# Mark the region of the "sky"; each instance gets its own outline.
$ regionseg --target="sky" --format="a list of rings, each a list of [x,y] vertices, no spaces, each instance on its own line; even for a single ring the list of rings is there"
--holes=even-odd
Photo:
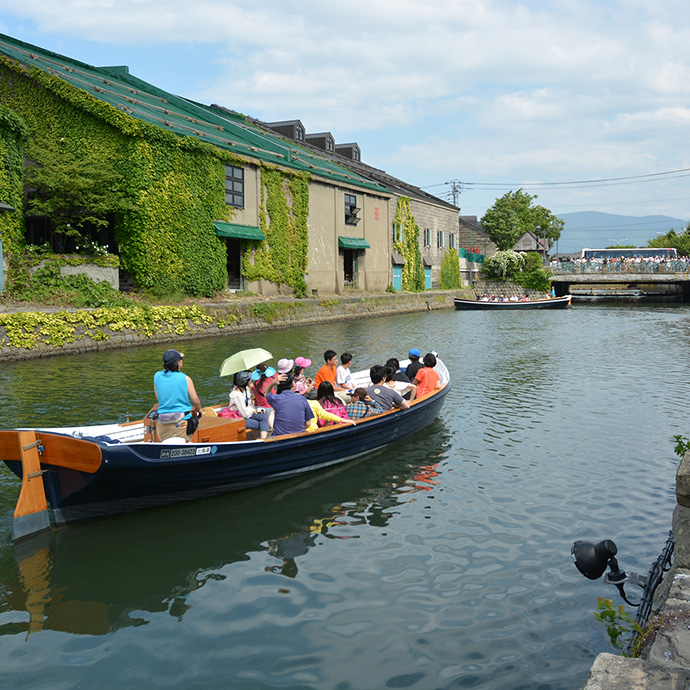
[[[0,32],[95,66],[128,65],[133,75],[179,96],[236,110],[264,121],[300,119],[309,133],[331,131],[337,143],[358,142],[364,162],[461,206],[461,214],[480,217],[501,195],[521,188],[556,214],[595,211],[634,216],[661,214],[690,221],[690,3],[684,0],[651,3],[647,0],[425,0],[342,0],[288,2],[273,0],[0,0]],[[568,241],[567,228],[561,240],[561,251],[579,249]]]

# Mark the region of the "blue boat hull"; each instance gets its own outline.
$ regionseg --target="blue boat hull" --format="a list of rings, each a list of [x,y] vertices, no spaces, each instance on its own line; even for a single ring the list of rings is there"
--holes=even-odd
[[[437,417],[451,386],[449,381],[444,388],[428,398],[419,401],[406,410],[399,410],[363,420],[355,426],[345,426],[311,434],[302,434],[273,440],[236,443],[210,443],[175,445],[145,443],[121,444],[99,443],[103,459],[100,468],[94,473],[47,465],[43,478],[44,489],[56,524],[87,518],[135,510],[234,491],[288,478],[350,460],[419,432]],[[10,470],[22,477],[21,462],[7,461]]]

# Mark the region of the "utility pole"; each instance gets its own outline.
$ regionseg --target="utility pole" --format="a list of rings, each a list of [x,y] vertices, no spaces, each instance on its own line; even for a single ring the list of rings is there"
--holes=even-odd
[[[462,192],[467,190],[467,186],[459,180],[451,180],[444,183],[450,186],[450,193],[452,197],[454,207],[457,206],[457,199]]]

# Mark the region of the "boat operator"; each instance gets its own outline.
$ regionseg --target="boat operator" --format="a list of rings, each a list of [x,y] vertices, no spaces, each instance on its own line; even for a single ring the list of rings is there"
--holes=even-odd
[[[157,408],[158,414],[157,433],[160,441],[175,437],[191,441],[194,429],[188,428],[188,422],[192,416],[192,412],[196,412],[200,417],[202,413],[200,401],[191,378],[181,371],[184,355],[176,350],[170,349],[165,352],[163,356],[164,369],[155,373],[154,378],[154,389],[158,402]]]

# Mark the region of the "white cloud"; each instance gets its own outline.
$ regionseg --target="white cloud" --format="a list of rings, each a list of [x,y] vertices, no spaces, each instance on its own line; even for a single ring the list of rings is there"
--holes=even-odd
[[[7,27],[13,14],[34,25],[40,36],[78,39],[120,47],[121,62],[128,62],[128,49],[158,59],[163,50],[196,51],[188,66],[170,77],[177,93],[207,102],[215,102],[269,121],[299,117],[310,131],[331,130],[338,141],[366,140],[363,159],[417,184],[451,178],[560,180],[643,174],[658,166],[662,170],[684,167],[686,154],[679,141],[687,140],[690,77],[690,8],[685,0],[668,0],[657,6],[642,0],[619,0],[616,4],[582,0],[432,0],[429,4],[410,0],[304,0],[298,6],[281,0],[248,1],[196,0],[24,0],[21,4],[0,0],[0,18]],[[139,77],[151,66],[130,64]],[[690,205],[683,204],[683,215],[690,215]]]

